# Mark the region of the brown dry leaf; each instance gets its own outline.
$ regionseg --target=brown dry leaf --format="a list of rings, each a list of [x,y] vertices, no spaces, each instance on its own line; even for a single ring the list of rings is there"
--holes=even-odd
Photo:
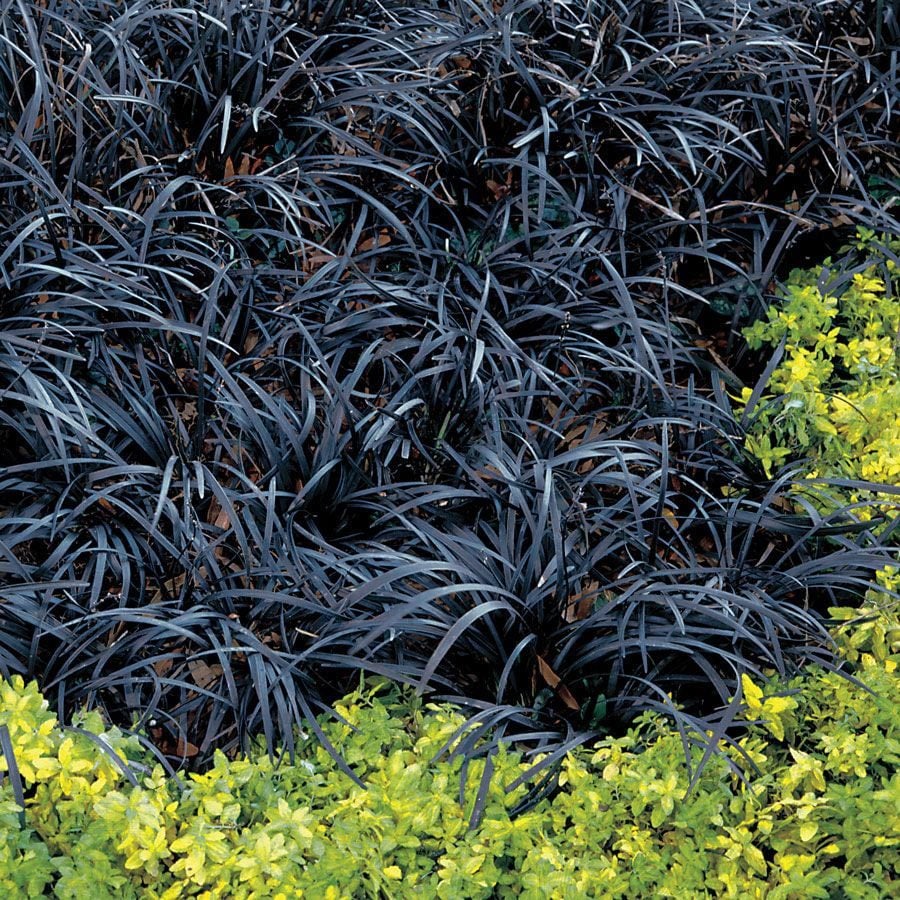
[[[572,694],[566,686],[562,683],[560,678],[539,654],[537,658],[539,671],[547,685],[554,690],[567,708],[577,711],[580,707]]]
[[[776,546],[773,542],[769,542],[765,550],[758,561],[757,565],[762,566],[772,553],[776,550]]]
[[[561,681],[560,677],[556,674],[545,660],[539,654],[537,658],[539,670],[546,683],[553,689],[557,688]]]
[[[566,442],[567,449],[575,449],[586,441],[590,442],[598,438],[606,427],[606,419],[605,415],[601,414],[595,417],[589,429],[586,425],[580,425],[572,429],[565,434]]]
[[[510,191],[510,186],[505,183],[500,183],[494,180],[490,179],[486,181],[486,186],[497,202],[508,195]]]
[[[185,402],[180,411],[180,415],[184,423],[189,427],[196,419],[198,414],[196,402]]]
[[[674,512],[667,507],[663,507],[662,514],[663,516],[673,529],[677,531],[679,527],[679,522]]]
[[[223,531],[227,531],[230,527],[230,517],[228,513],[225,509],[220,507],[220,508],[213,523],[215,527],[219,528]]]
[[[391,242],[391,236],[385,233],[381,233],[377,237],[369,238],[361,242],[357,247],[357,252],[367,252],[377,247],[385,246]]]
[[[569,430],[565,435],[565,446],[569,449],[575,449],[580,446],[586,433],[587,429],[587,425],[580,425]]]
[[[485,184],[489,191],[494,195],[495,199],[500,199],[502,190],[504,186],[500,183],[492,179],[488,179]]]
[[[579,592],[571,597],[564,610],[563,617],[569,623],[585,619],[591,614],[599,587],[599,582],[591,581]]]
[[[163,677],[169,673],[174,664],[173,658],[169,657],[159,660],[153,664],[153,668],[158,676]]]
[[[230,517],[228,513],[221,505],[216,498],[213,497],[210,502],[206,518],[207,522],[217,529],[224,533],[230,528]],[[216,558],[219,563],[224,566],[228,565],[228,555],[221,543],[217,543],[214,547],[213,551]]]
[[[794,505],[792,500],[786,495],[780,495],[770,501],[770,505],[773,507],[789,513],[794,512]]]
[[[179,367],[175,369],[175,373],[181,383],[188,392],[191,392],[198,389],[197,370],[193,368],[185,367]]]
[[[204,689],[215,683],[223,674],[222,666],[217,663],[210,665],[202,660],[193,659],[188,661],[188,666],[195,684],[202,689]]]
[[[327,252],[317,252],[308,254],[304,257],[303,266],[304,273],[309,274],[314,272],[323,265],[336,258],[334,254]]]
[[[230,157],[226,159],[224,166],[224,175],[225,181],[232,180],[235,176],[235,170],[234,163]]]
[[[190,742],[179,738],[175,745],[174,753],[169,755],[171,755],[182,758],[191,758],[197,756],[199,753],[199,747]]]

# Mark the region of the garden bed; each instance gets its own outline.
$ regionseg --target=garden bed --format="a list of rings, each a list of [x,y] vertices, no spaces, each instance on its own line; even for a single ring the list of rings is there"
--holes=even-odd
[[[900,486],[897,349],[899,24],[890,3],[754,1],[739,16],[730,2],[489,2],[0,0],[0,667],[9,740],[48,742],[45,770],[3,746],[5,826],[22,846],[5,859],[40,891],[76,896],[83,877],[117,892],[216,891],[188,838],[207,815],[192,798],[221,771],[265,793],[204,833],[229,891],[255,890],[305,831],[312,841],[284,871],[284,890],[397,896],[412,889],[458,895],[547,889],[637,895],[692,879],[697,891],[860,896],[895,877],[886,867],[896,824],[871,812],[896,782],[885,703],[858,692],[828,633],[850,619],[844,653],[891,696]],[[429,832],[394,821],[397,846],[375,852],[351,827],[397,758],[422,767],[407,789],[472,831]],[[845,773],[822,741],[851,738],[804,719],[829,690],[837,712],[861,703],[876,755]],[[138,787],[81,731],[13,731],[19,709],[48,723],[37,689],[66,729],[85,715],[135,762],[169,771]],[[75,752],[101,789],[66,825],[43,807]],[[287,755],[278,773],[327,772],[328,796],[297,806],[259,747]],[[429,763],[415,741],[455,723],[466,733],[450,763]],[[339,713],[363,706],[385,726],[385,740],[343,736]],[[99,836],[121,816],[156,824],[132,848]],[[566,806],[616,819],[621,829],[576,837]],[[745,718],[780,707],[792,714],[768,733]],[[620,782],[598,752],[633,753]],[[331,865],[343,847],[360,851],[339,878]],[[702,835],[676,816],[711,811]],[[257,838],[272,864],[267,874],[252,861]],[[864,818],[879,836],[837,831]],[[669,800],[639,794],[644,774]],[[484,868],[454,868],[468,852]],[[389,792],[376,815],[393,818]]]

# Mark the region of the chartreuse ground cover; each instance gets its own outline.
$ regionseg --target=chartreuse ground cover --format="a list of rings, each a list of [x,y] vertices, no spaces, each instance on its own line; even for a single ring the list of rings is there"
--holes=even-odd
[[[900,624],[875,588],[868,599],[871,616],[836,628],[837,643],[855,680],[816,668],[789,682],[743,680],[745,730],[732,748],[708,762],[691,791],[681,737],[669,723],[647,714],[625,735],[571,752],[562,763],[559,793],[523,814],[510,816],[524,788],[515,786],[533,761],[501,745],[482,820],[472,829],[468,819],[484,761],[470,763],[464,804],[457,797],[461,760],[440,752],[457,737],[464,718],[450,706],[431,705],[390,684],[369,682],[336,706],[340,719],[321,720],[326,734],[367,785],[362,789],[343,774],[319,741],[301,737],[295,761],[272,759],[261,745],[249,757],[232,760],[217,752],[212,768],[178,783],[145,755],[139,742],[86,711],[73,729],[61,727],[34,683],[15,677],[0,684],[0,726],[10,751],[0,764],[0,895],[7,897],[289,898],[414,897],[661,897],[873,898],[896,896],[900,886],[900,731],[895,711],[900,699]],[[727,759],[756,770],[744,781]],[[887,572],[882,582],[895,586],[896,573]]]
[[[747,449],[760,460],[768,476],[786,461],[800,461],[811,486],[818,477],[900,486],[900,268],[893,257],[900,253],[900,239],[860,229],[854,247],[847,249],[859,262],[849,278],[827,260],[823,266],[791,271],[780,302],[769,307],[766,317],[743,331],[752,349],[783,344],[783,355],[756,404],[752,388],[745,388],[741,400],[751,422],[746,442]],[[875,506],[855,506],[856,515],[865,520],[880,512],[888,518],[896,515],[900,498],[883,491],[813,487],[807,490],[822,507],[831,511],[877,499]]]

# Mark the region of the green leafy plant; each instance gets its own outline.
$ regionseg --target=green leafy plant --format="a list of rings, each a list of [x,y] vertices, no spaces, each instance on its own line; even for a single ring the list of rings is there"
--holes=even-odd
[[[831,261],[812,269],[791,271],[780,302],[770,307],[765,318],[743,330],[750,348],[783,345],[784,357],[775,367],[759,400],[751,405],[755,391],[744,387],[740,402],[751,421],[745,447],[759,459],[769,477],[785,460],[804,460],[806,478],[836,478],[900,486],[900,268],[894,258],[900,250],[900,241],[861,228],[853,249],[865,263],[848,278],[830,269]],[[866,491],[830,489],[832,508],[866,499]],[[876,491],[880,512],[896,515],[897,497]],[[871,518],[873,509],[858,509],[861,518]]]
[[[487,762],[470,760],[462,806],[456,794],[464,756],[451,752],[466,732],[465,718],[451,706],[427,704],[389,682],[363,684],[336,706],[337,718],[321,718],[319,727],[365,782],[364,788],[346,778],[321,742],[300,735],[297,760],[273,759],[260,743],[247,758],[230,760],[218,752],[209,771],[190,775],[182,788],[151,761],[136,740],[104,725],[97,713],[82,716],[78,730],[61,728],[34,684],[17,677],[0,684],[0,724],[8,730],[12,752],[0,760],[0,771],[14,771],[23,785],[24,817],[8,777],[0,785],[0,890],[6,896],[201,898],[524,897],[884,897],[900,888],[900,729],[894,711],[900,699],[900,626],[884,592],[897,573],[888,573],[870,597],[876,630],[841,624],[834,633],[843,655],[853,660],[859,684],[821,668],[789,682],[743,680],[745,731],[726,756],[754,764],[756,775],[743,781],[721,756],[702,769],[691,791],[680,733],[662,718],[645,713],[626,735],[580,748],[563,758],[558,793],[522,815],[514,815],[532,759],[503,745],[490,761],[496,777],[485,782],[485,815],[474,829],[469,816]]]

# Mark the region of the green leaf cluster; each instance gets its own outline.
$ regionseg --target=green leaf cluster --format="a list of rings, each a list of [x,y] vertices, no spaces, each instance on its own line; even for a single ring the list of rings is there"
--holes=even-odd
[[[35,685],[16,677],[0,684],[0,724],[7,727],[26,798],[24,828],[9,777],[0,782],[0,896],[18,897],[105,898],[316,898],[659,897],[874,898],[900,891],[900,739],[895,711],[900,698],[900,627],[874,595],[865,617],[877,627],[861,630],[855,620],[837,628],[836,638],[865,688],[832,672],[816,670],[788,684],[743,682],[746,731],[738,744],[706,766],[691,792],[680,735],[664,720],[645,715],[627,735],[572,752],[563,760],[558,793],[522,815],[510,815],[524,788],[507,789],[535,760],[509,747],[497,752],[481,824],[468,826],[484,763],[476,760],[465,777],[464,805],[459,804],[460,760],[438,752],[464,732],[464,716],[448,705],[425,705],[407,691],[386,683],[366,683],[337,706],[338,718],[320,720],[327,736],[362,778],[365,789],[347,779],[318,740],[302,737],[295,761],[273,758],[260,745],[246,758],[232,760],[219,753],[208,772],[189,775],[181,788],[144,754],[138,741],[104,725],[97,713],[82,716],[79,730],[61,728]],[[759,773],[744,781],[726,757],[753,762]],[[133,787],[124,773],[129,766],[139,784]]]
[[[900,239],[877,236],[870,230],[860,228],[855,245],[847,250],[864,260],[864,267],[838,290],[837,275],[826,266],[791,271],[780,302],[769,308],[766,317],[743,331],[750,348],[784,343],[784,358],[775,369],[755,410],[746,439],[746,448],[760,460],[768,476],[789,458],[806,460],[810,477],[854,479],[889,485],[900,485],[900,276],[900,269],[890,256],[900,252]],[[833,508],[868,499],[865,492],[839,492],[824,504]],[[877,497],[881,510],[896,514],[897,499],[884,493]],[[740,400],[745,408],[753,391],[745,387]],[[860,518],[870,518],[873,509],[860,509]]]

